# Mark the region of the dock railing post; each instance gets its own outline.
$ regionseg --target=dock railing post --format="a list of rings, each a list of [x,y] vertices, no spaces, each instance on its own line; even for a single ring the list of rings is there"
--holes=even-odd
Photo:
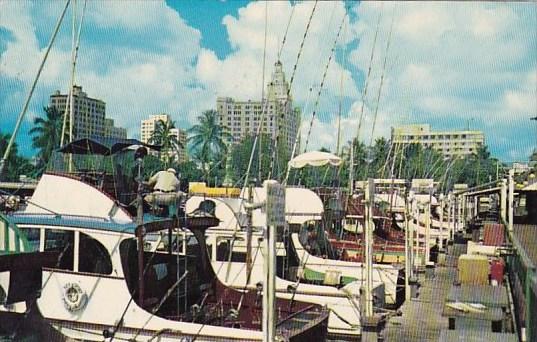
[[[444,194],[440,194],[439,198],[440,202],[440,211],[439,215],[440,225],[439,232],[440,230],[439,249],[442,250],[443,250],[443,238],[444,218]]]
[[[276,337],[276,323],[277,319],[275,302],[276,303],[275,281],[276,277],[276,240],[277,228],[285,226],[285,187],[275,181],[265,181],[266,191],[266,214],[267,222],[264,237],[263,245],[265,253],[263,295],[263,323],[262,325],[264,342],[274,342]]]
[[[510,169],[509,171],[508,178],[508,185],[509,189],[508,200],[508,229],[511,233],[513,230],[513,226],[514,204],[514,169]]]
[[[452,240],[453,238],[452,216],[453,205],[452,194],[453,193],[449,192],[447,197],[448,205],[448,220],[447,220],[449,236],[449,240]]]
[[[366,268],[365,295],[365,307],[364,314],[367,318],[373,315],[373,307],[372,284],[372,237],[373,223],[372,219],[373,213],[372,207],[374,202],[374,182],[372,178],[369,178],[365,193],[365,221],[364,219],[365,227],[365,264]]]
[[[502,179],[501,183],[500,204],[500,215],[502,223],[503,223],[507,221],[507,209],[506,211],[507,205],[507,181],[504,179]]]
[[[405,225],[405,300],[408,301],[411,299],[410,279],[412,276],[412,247],[410,226],[409,221],[411,218],[409,207],[412,200],[411,196],[411,192],[405,199],[405,209],[404,213]]]

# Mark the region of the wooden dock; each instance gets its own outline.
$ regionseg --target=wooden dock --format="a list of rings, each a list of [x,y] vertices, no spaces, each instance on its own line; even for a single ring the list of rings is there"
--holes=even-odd
[[[384,332],[384,341],[407,341],[411,342],[416,341],[438,341],[442,329],[448,329],[448,318],[442,316],[442,312],[445,300],[451,286],[455,282],[457,275],[457,262],[458,256],[465,253],[466,249],[466,245],[454,244],[456,245],[450,246],[449,253],[446,257],[445,265],[437,265],[433,279],[429,277],[424,273],[419,273],[419,279],[420,285],[418,298],[413,299],[409,302],[405,302],[400,309],[402,312],[402,316],[392,317],[387,323]]]

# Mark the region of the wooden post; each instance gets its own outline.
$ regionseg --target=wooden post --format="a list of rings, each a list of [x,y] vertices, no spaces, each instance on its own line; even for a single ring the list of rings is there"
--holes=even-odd
[[[365,249],[365,260],[366,274],[365,289],[364,293],[365,297],[364,317],[369,317],[373,316],[372,276],[372,253],[373,235],[372,237],[373,225],[372,219],[373,213],[372,208],[374,201],[374,182],[372,178],[369,177],[367,186],[365,190],[365,213],[364,221]]]

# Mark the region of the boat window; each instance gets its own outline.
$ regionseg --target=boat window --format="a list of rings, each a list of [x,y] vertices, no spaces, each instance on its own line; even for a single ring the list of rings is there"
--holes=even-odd
[[[22,232],[25,233],[28,242],[29,248],[29,252],[35,252],[39,251],[40,243],[40,229],[38,228],[26,228],[22,229]]]
[[[93,273],[107,275],[112,273],[112,263],[108,251],[100,242],[86,234],[80,232],[79,253],[79,271],[82,272]]]
[[[216,260],[219,261],[228,261],[230,258],[230,249],[233,244],[233,251],[231,255],[231,261],[238,262],[244,262],[246,259],[246,254],[242,251],[245,251],[246,245],[244,239],[236,238],[234,242],[232,238],[224,237],[220,237],[217,239]]]
[[[55,267],[56,268],[67,270],[73,270],[74,233],[72,231],[56,230],[45,230],[45,244],[44,251],[58,252],[59,254],[58,261]]]

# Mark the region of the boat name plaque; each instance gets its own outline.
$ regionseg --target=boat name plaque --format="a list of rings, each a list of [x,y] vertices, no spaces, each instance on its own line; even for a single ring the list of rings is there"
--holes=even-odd
[[[268,226],[284,226],[286,221],[285,220],[285,186],[277,183],[269,183],[267,186],[266,214]]]

